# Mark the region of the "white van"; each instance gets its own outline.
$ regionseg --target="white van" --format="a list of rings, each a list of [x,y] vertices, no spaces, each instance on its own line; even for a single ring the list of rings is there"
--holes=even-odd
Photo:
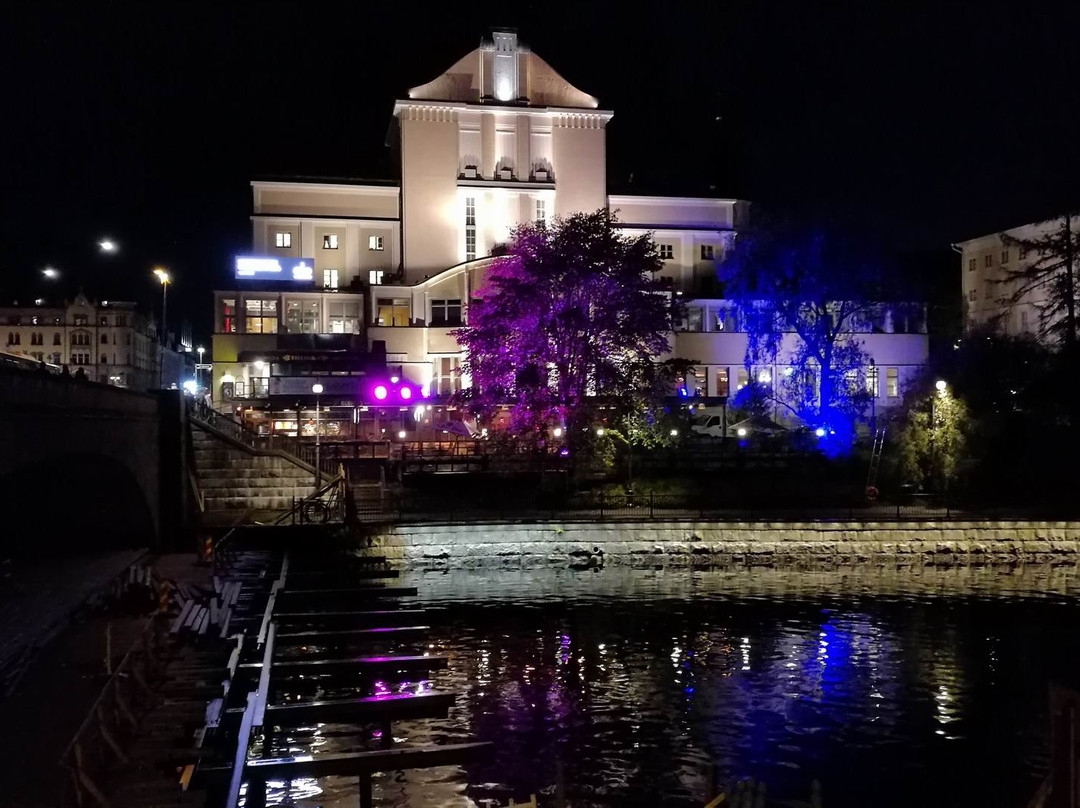
[[[691,424],[691,432],[696,435],[720,438],[724,437],[724,420],[722,411],[703,411],[693,417]]]

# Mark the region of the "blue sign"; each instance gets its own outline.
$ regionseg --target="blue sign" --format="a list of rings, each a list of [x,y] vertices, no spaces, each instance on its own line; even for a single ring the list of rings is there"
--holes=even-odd
[[[290,257],[236,256],[235,261],[235,278],[241,280],[254,279],[308,283],[314,283],[314,260],[310,258]]]

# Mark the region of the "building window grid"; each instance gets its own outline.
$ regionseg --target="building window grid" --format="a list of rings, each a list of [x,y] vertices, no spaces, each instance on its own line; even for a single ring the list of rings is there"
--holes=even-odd
[[[993,254],[986,254],[984,257],[984,268],[990,268],[993,263]]]
[[[339,247],[338,234],[325,234],[323,237],[323,249],[330,250],[337,250]]]
[[[323,287],[327,289],[335,289],[339,288],[339,275],[337,269],[323,269]]]
[[[434,391],[436,395],[443,396],[453,395],[456,391],[459,377],[459,357],[436,357],[434,364]]]
[[[291,232],[275,232],[275,247],[280,248],[291,248]]]
[[[458,326],[462,324],[462,301],[458,299],[437,299],[432,301],[431,326]]]
[[[968,259],[968,271],[974,271],[977,267],[977,259],[973,257]]]
[[[369,251],[384,251],[384,240],[383,236],[371,235],[368,240],[368,247]]]
[[[1003,265],[1008,264],[1010,260],[1010,255],[1009,250],[1006,248],[1001,251],[1000,258],[1000,263]]]
[[[535,219],[538,224],[546,223],[547,218],[546,211],[546,200],[542,199],[536,199],[535,204],[535,210],[536,212]]]
[[[400,327],[409,325],[410,311],[409,300],[405,298],[380,298],[377,302],[377,325],[382,326]]]
[[[899,398],[899,375],[898,368],[891,367],[886,369],[886,397],[891,398]]]
[[[476,243],[476,216],[475,197],[466,197],[465,202],[465,224],[466,260],[469,261],[475,260],[477,254]]]
[[[701,260],[706,260],[710,261],[714,260],[714,245],[702,244],[700,247],[700,252]]]
[[[672,260],[674,256],[673,251],[673,244],[658,244],[659,256],[662,260]]]
[[[256,299],[245,299],[244,304],[246,317],[245,326],[246,333],[253,333],[272,334],[277,333],[278,321],[278,311],[277,300]]]
[[[381,285],[383,282],[384,274],[384,270],[369,270],[368,277],[369,285]]]

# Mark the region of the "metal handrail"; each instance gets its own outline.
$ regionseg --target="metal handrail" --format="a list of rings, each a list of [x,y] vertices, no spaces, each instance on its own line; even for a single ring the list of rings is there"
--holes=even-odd
[[[276,453],[290,457],[314,469],[316,465],[316,456],[315,445],[303,442],[297,438],[273,434],[263,435],[255,432],[235,418],[212,409],[192,410],[191,416],[194,420],[225,435],[255,452],[266,453]],[[319,458],[319,472],[326,474],[333,474],[337,464],[335,458]]]

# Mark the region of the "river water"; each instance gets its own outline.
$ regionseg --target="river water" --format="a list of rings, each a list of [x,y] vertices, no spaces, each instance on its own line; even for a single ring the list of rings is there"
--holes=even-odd
[[[812,781],[819,780],[826,808],[909,806],[1023,806],[1047,771],[1047,688],[1051,681],[1069,678],[1071,660],[1080,658],[1080,583],[1077,568],[867,568],[831,570],[733,569],[708,570],[607,568],[601,571],[539,570],[405,573],[401,583],[418,585],[433,628],[425,650],[450,656],[449,669],[403,687],[411,692],[433,689],[460,693],[448,719],[396,723],[394,740],[409,744],[495,741],[491,764],[378,775],[375,804],[400,808],[473,806],[488,798],[526,800],[534,792],[543,806],[703,806],[710,767],[723,779],[753,776],[766,782],[771,798],[808,800]],[[372,748],[374,734],[335,724],[292,731],[274,744],[297,755]],[[271,805],[356,806],[355,780],[329,778],[273,786]]]

